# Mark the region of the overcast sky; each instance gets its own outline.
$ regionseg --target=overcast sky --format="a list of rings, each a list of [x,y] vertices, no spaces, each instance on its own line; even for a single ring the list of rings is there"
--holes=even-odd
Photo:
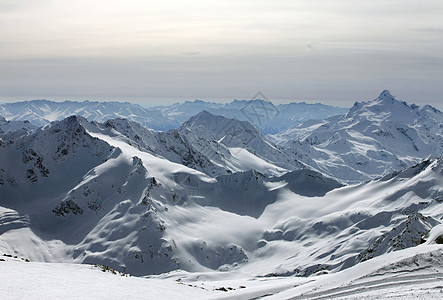
[[[127,100],[146,105],[159,104],[179,100],[216,100],[249,99],[259,91],[275,102],[305,100],[349,107],[355,101],[375,99],[383,89],[389,89],[393,94],[410,103],[430,104],[443,109],[443,0],[359,0],[256,0],[252,1],[212,0],[185,1],[175,0],[152,1],[141,0],[0,0],[0,102],[41,98],[56,100]]]

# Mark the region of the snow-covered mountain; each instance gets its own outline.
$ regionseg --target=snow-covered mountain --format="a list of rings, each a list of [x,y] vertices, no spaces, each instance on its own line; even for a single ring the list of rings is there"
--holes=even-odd
[[[228,118],[221,116],[216,116],[204,111],[192,117],[182,125],[181,129],[194,134],[209,141],[217,142],[222,145],[228,148],[230,152],[245,162],[251,162],[252,157],[257,156],[263,160],[256,163],[256,167],[252,165],[248,168],[253,168],[257,169],[260,165],[270,165],[266,161],[279,167],[289,170],[299,169],[305,167],[301,163],[293,158],[271,142],[254,126],[249,121],[240,121],[232,118]],[[261,172],[268,173],[269,166],[262,168]],[[252,156],[249,159],[245,155]]]
[[[428,230],[441,222],[443,212],[440,208],[443,197],[443,159],[428,159],[410,168],[374,181],[354,186],[345,186],[312,170],[302,169],[282,175],[271,176],[252,170],[217,176],[210,176],[180,163],[174,162],[154,152],[165,137],[158,139],[152,131],[140,131],[137,138],[131,135],[138,129],[133,123],[116,120],[102,124],[92,123],[81,117],[73,116],[61,121],[51,123],[30,134],[3,141],[0,147],[0,251],[28,258],[33,261],[97,263],[136,275],[156,274],[179,269],[192,272],[236,271],[257,275],[276,276],[293,274],[307,276],[324,272],[336,272],[385,253],[417,245]],[[223,117],[213,117],[204,112],[185,124],[180,130],[199,127],[230,151],[233,145],[223,143],[229,131],[216,134],[211,124],[229,122]],[[259,131],[254,131],[256,153],[273,145],[260,138]]]
[[[133,103],[125,102],[111,102],[85,101],[81,102],[75,101],[70,101],[58,102],[46,100],[33,100],[29,101],[0,104],[0,114],[8,120],[15,121],[22,121],[26,120],[38,126],[43,126],[48,124],[53,121],[59,121],[73,115],[82,116],[91,121],[105,122],[109,119],[120,118],[125,118],[139,123],[149,128],[154,128],[157,130],[166,130],[177,127],[181,124],[175,120],[166,116],[159,109],[149,109]]]
[[[293,150],[296,158],[321,172],[338,179],[350,182],[364,181],[382,176],[395,170],[399,170],[416,163],[429,156],[440,157],[443,153],[443,113],[430,106],[423,106],[409,105],[391,95],[389,91],[384,90],[376,100],[365,102],[356,102],[352,108],[343,116],[337,116],[321,121],[309,121],[272,136],[267,137],[280,146]]]
[[[163,131],[176,128],[193,116],[205,110],[214,114],[251,122],[265,134],[278,132],[310,119],[323,119],[335,115],[345,113],[347,109],[320,104],[294,103],[275,105],[268,101],[258,100],[235,100],[226,104],[207,102],[198,100],[164,106],[153,107],[149,108],[127,102],[108,102],[86,101],[81,102],[71,101],[57,102],[45,100],[37,100],[0,104],[0,114],[9,120],[20,121],[27,120],[36,125],[41,126],[48,124],[52,121],[61,120],[72,115],[80,115],[91,121],[104,122],[110,119],[123,118],[137,122],[146,127],[159,131]]]
[[[280,175],[285,172],[308,168],[316,170],[345,183],[354,183],[377,178],[412,165],[431,155],[435,157],[442,156],[443,150],[442,113],[429,106],[421,108],[398,100],[385,90],[376,100],[363,103],[357,102],[346,115],[333,117],[323,121],[309,121],[277,135],[264,135],[254,126],[250,122],[214,115],[204,110],[185,122],[177,129],[159,133],[148,130],[137,124],[122,120],[111,120],[107,123],[150,152],[198,170],[212,176],[253,169],[257,170],[266,175]]]
[[[16,138],[22,135],[27,135],[31,133],[37,129],[38,127],[32,124],[28,121],[7,121],[4,117],[0,116],[0,140],[5,139]]]
[[[305,166],[268,141],[257,129],[248,122],[213,115],[206,111],[202,111],[183,124],[181,127],[164,132],[155,132],[142,126],[135,122],[124,119],[112,119],[102,124],[95,122],[94,124],[101,128],[111,128],[127,137],[129,143],[143,150],[200,171],[212,176],[224,175],[254,169],[266,175],[281,175],[291,170],[304,168]]]
[[[36,260],[57,260],[57,257],[69,257],[79,262],[101,262],[107,265],[120,265],[120,269],[136,274],[168,271],[178,267],[169,254],[172,250],[163,238],[165,229],[164,222],[156,213],[156,209],[165,210],[164,201],[184,201],[185,194],[171,189],[174,185],[173,177],[175,172],[184,172],[190,175],[200,176],[205,180],[212,180],[203,174],[131,147],[123,137],[100,129],[81,117],[73,116],[59,122],[54,122],[40,129],[34,134],[3,143],[0,149],[2,166],[0,175],[1,205],[5,206],[2,216],[2,238],[7,237],[10,228],[22,231],[21,247],[27,248],[35,240],[43,239],[45,235],[51,236],[51,242],[41,244],[33,253],[28,253],[30,258]],[[13,243],[7,242],[6,246],[10,252]],[[150,171],[146,170],[145,165],[150,165]]]

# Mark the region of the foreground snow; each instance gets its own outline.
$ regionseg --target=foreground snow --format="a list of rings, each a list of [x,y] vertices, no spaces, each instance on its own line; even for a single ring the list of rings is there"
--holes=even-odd
[[[263,297],[267,299],[329,299],[333,298],[348,299],[417,299],[441,299],[443,295],[443,246],[435,245],[422,245],[388,254],[372,259],[341,272],[307,278],[293,277],[256,277],[237,272],[189,273],[182,271],[176,271],[158,276],[145,278],[131,277],[121,273],[105,270],[100,266],[57,263],[43,263],[25,262],[19,258],[13,258],[2,256],[0,278],[0,293],[3,299],[22,299],[26,298],[43,299],[103,299],[249,299]]]
[[[56,263],[28,263],[8,258],[6,262],[1,262],[1,270],[0,279],[2,283],[0,287],[0,294],[2,299],[178,299],[200,297],[207,294],[203,290],[194,288],[184,285],[180,285],[173,281],[120,276],[111,272],[103,272],[101,268],[90,265],[83,265]]]

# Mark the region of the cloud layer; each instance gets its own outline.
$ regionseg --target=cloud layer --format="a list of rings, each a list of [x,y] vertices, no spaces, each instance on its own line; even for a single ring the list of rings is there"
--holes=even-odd
[[[443,96],[443,20],[443,2],[434,0],[423,2],[407,0],[373,1],[324,0],[316,1],[167,1],[115,0],[75,1],[25,0],[0,1],[0,100],[6,101],[10,97],[41,97],[92,98],[121,97],[125,99],[165,97],[189,99],[198,98],[248,98],[260,89],[272,99],[302,99],[329,100],[337,104],[355,100],[373,99],[382,89],[388,88],[407,101],[438,103]]]

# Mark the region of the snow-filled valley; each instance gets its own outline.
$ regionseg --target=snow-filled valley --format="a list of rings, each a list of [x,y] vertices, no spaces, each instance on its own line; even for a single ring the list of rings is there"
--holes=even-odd
[[[206,110],[200,111],[173,129],[158,132],[122,116],[105,120],[89,120],[81,116],[71,116],[40,127],[26,121],[0,119],[0,245],[2,284],[0,294],[8,298],[21,298],[36,295],[42,298],[77,297],[90,298],[229,298],[248,299],[260,297],[286,299],[399,297],[405,299],[419,295],[431,299],[442,297],[443,262],[441,256],[443,206],[443,114],[434,107],[409,105],[384,91],[374,101],[358,102],[345,114],[322,120],[312,120],[286,128],[272,136],[248,121],[214,114]],[[58,286],[48,295],[50,285]],[[97,289],[91,282],[101,282]]]

